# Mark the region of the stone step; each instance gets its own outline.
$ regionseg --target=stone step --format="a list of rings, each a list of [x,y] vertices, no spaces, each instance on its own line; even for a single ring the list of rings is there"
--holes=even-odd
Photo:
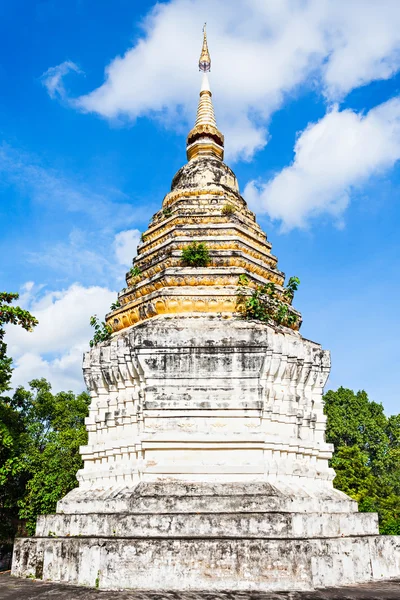
[[[252,482],[201,483],[193,481],[189,483],[175,481],[153,482],[149,481],[128,487],[124,486],[102,489],[86,488],[76,488],[57,504],[57,512],[67,514],[108,513],[133,513],[138,514],[161,513],[269,513],[273,512],[284,513],[356,513],[357,503],[337,489],[317,489],[305,491],[301,487],[284,485],[280,483],[275,484]]]
[[[219,590],[251,591],[309,590],[315,588],[396,578],[400,572],[400,536],[365,536],[348,538],[267,540],[263,539],[189,539],[67,538],[17,539],[14,548],[12,574],[21,577],[34,577],[106,589],[169,590],[198,590],[209,591],[214,595]]]
[[[277,512],[267,513],[225,513],[216,512],[199,514],[195,513],[177,514],[77,514],[73,515],[57,514],[38,517],[36,533],[36,537],[89,537],[150,538],[154,537],[167,538],[278,538],[309,538],[342,537],[365,535],[373,535],[378,533],[378,519],[376,513],[327,514],[281,513]]]

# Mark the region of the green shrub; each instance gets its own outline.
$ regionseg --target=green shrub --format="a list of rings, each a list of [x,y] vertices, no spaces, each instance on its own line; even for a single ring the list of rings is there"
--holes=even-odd
[[[121,305],[118,299],[116,302],[112,303],[110,307],[110,311],[112,311],[116,310],[121,307]]]
[[[141,275],[141,270],[136,266],[134,267],[132,267],[129,271],[129,276],[133,277],[137,277],[137,276]]]
[[[291,277],[288,282],[287,286],[283,289],[283,293],[279,294],[274,283],[269,283],[252,288],[250,295],[248,292],[248,277],[244,274],[239,277],[237,294],[238,302],[238,307],[245,319],[253,319],[265,322],[273,322],[279,325],[284,325],[290,327],[294,326],[298,320],[298,315],[291,311],[289,302],[292,301],[295,292],[298,288],[300,281],[297,277]]]
[[[166,217],[170,217],[172,214],[172,209],[169,207],[163,209],[163,215]]]
[[[95,315],[90,318],[90,324],[94,329],[94,335],[92,340],[90,340],[90,347],[93,347],[99,343],[107,340],[111,337],[112,331],[112,327],[104,322],[100,322],[97,316]]]
[[[210,262],[210,257],[208,249],[204,242],[193,242],[183,249],[182,252],[181,258],[184,265],[194,267],[206,267]]]
[[[228,217],[232,216],[235,212],[235,207],[230,204],[225,204],[222,208],[222,215]]]

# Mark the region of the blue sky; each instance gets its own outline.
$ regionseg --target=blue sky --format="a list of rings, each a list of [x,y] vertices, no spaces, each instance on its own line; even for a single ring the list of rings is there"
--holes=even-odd
[[[8,330],[9,349],[15,359],[14,383],[23,384],[35,376],[48,376],[56,389],[84,389],[79,365],[91,335],[88,319],[93,312],[102,316],[121,287],[140,234],[168,191],[172,177],[185,161],[185,137],[194,120],[200,82],[197,66],[203,21],[207,21],[212,62],[211,82],[218,125],[226,137],[226,162],[234,169],[244,195],[270,239],[282,270],[302,280],[294,305],[304,314],[302,333],[332,351],[331,387],[363,388],[390,413],[398,413],[399,266],[400,104],[400,5],[395,0],[236,0],[173,0],[163,3],[95,0],[18,0],[0,4],[0,288],[21,293],[21,303],[37,314],[41,323],[33,334]]]

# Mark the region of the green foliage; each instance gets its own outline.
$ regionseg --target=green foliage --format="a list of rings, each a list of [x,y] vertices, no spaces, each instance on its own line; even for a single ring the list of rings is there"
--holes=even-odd
[[[12,399],[1,397],[0,402],[0,541],[6,541],[13,537],[16,522],[18,515],[18,501],[26,484],[27,478],[26,468],[23,458],[23,451],[26,439],[25,420],[21,412],[13,404]]]
[[[0,394],[8,390],[9,388],[9,383],[11,379],[12,371],[12,359],[6,355],[7,350],[7,346],[4,341],[0,340]]]
[[[37,319],[28,311],[20,308],[19,306],[12,306],[13,301],[19,298],[19,294],[17,293],[0,292],[0,340],[4,339],[4,325],[9,323],[18,325],[30,332],[38,323]]]
[[[359,510],[367,512],[378,512],[381,533],[389,533],[400,531],[400,415],[387,418],[384,413],[382,405],[369,400],[365,390],[354,393],[352,390],[340,387],[337,391],[328,391],[324,397],[327,425],[326,440],[335,445],[335,450],[331,463],[336,472],[335,486],[349,495],[359,503]]]
[[[116,310],[121,307],[121,305],[118,299],[117,301],[111,304],[110,309],[112,311]]]
[[[172,214],[172,209],[169,207],[163,209],[163,213],[164,217],[170,217]]]
[[[286,286],[283,293],[287,301],[292,301],[293,298],[296,291],[297,291],[300,284],[300,280],[297,276],[294,276],[290,277]]]
[[[141,271],[136,265],[129,270],[129,276],[133,277],[137,277],[141,275]]]
[[[50,384],[44,379],[31,380],[29,392],[19,387],[18,394],[23,397],[25,420],[25,437],[22,458],[29,477],[25,487],[25,492],[18,502],[20,518],[27,519],[26,526],[29,533],[33,535],[37,515],[51,513],[55,511],[57,501],[77,485],[76,472],[83,466],[78,447],[87,443],[87,435],[84,420],[87,416],[90,398],[86,392],[77,396],[70,392],[52,393]]]
[[[90,324],[94,329],[94,334],[92,340],[89,341],[90,347],[93,347],[99,343],[110,339],[112,332],[112,327],[104,322],[100,322],[97,316],[95,315],[90,318]]]
[[[141,242],[144,243],[146,241],[147,237],[144,233],[141,233]]]
[[[238,288],[237,292],[238,306],[245,319],[253,319],[265,322],[273,322],[279,325],[284,325],[290,327],[296,324],[299,316],[292,311],[289,304],[292,300],[295,292],[298,288],[300,281],[297,277],[290,277],[288,284],[280,293],[274,283],[269,283],[252,288],[248,287],[249,281],[247,275],[240,275],[238,281]]]
[[[204,242],[198,242],[194,241],[184,248],[183,248],[181,256],[182,261],[185,266],[198,267],[206,267],[210,262],[210,257],[208,249]]]
[[[400,535],[400,517],[396,518],[389,518],[381,525],[380,529],[380,533],[386,535]]]
[[[16,306],[12,305],[13,301],[19,298],[19,293],[0,292],[0,394],[8,390],[12,372],[12,359],[6,356],[7,347],[4,341],[5,330],[3,325],[10,324],[15,324],[20,326],[27,331],[31,331],[38,323],[37,319],[28,311]]]
[[[232,216],[235,212],[235,207],[230,204],[225,204],[222,208],[222,215],[228,217]]]
[[[25,466],[22,454],[25,437],[25,425],[23,408],[20,404],[18,398],[12,398],[2,395],[9,390],[12,372],[12,359],[7,356],[7,347],[4,341],[5,332],[4,325],[9,324],[15,324],[30,332],[38,323],[35,317],[25,310],[11,304],[19,297],[17,293],[0,292],[0,299],[0,447],[0,541],[12,537],[18,512],[17,503],[21,490],[24,486],[26,481]]]
[[[0,538],[6,539],[14,534],[18,517],[26,520],[27,533],[33,534],[37,515],[55,512],[56,502],[77,485],[76,474],[82,463],[78,448],[86,443],[87,435],[84,423],[84,419],[87,414],[90,399],[86,392],[76,396],[71,392],[52,393],[50,384],[44,379],[30,381],[30,389],[17,388],[13,396],[0,403],[0,509],[2,518],[0,524]]]
[[[368,456],[368,463],[373,469],[373,475],[380,475],[382,471],[382,464],[386,462],[389,445],[389,439],[386,431],[388,420],[384,413],[382,405],[369,400],[365,391],[360,391],[355,394],[352,390],[340,387],[336,392],[328,391],[324,398],[326,413],[329,417],[326,436],[328,441],[334,444],[336,448],[343,446],[357,446]]]

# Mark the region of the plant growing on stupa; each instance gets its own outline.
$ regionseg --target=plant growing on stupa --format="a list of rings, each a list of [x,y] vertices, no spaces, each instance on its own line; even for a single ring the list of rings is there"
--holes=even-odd
[[[172,214],[172,209],[169,207],[163,209],[163,215],[166,217],[170,217]]]
[[[117,301],[111,304],[110,309],[112,311],[113,311],[121,307],[121,304],[118,299]]]
[[[204,242],[197,242],[195,241],[183,248],[181,256],[182,261],[185,266],[198,267],[206,267],[210,262],[210,257],[208,249]]]
[[[104,322],[100,322],[96,314],[90,318],[90,324],[94,329],[94,334],[92,340],[89,341],[90,347],[94,347],[99,343],[107,340],[111,337],[112,331],[112,327]]]
[[[294,313],[290,310],[290,303],[293,299],[295,291],[299,288],[300,280],[296,277],[290,277],[287,286],[283,290],[278,292],[277,287],[272,282],[252,288],[248,287],[249,281],[247,275],[240,275],[238,282],[238,289],[237,293],[238,303],[238,307],[245,319],[253,319],[265,322],[273,322],[279,325],[284,325],[290,327],[294,326],[298,320],[298,315]]]
[[[235,212],[235,209],[233,205],[229,204],[225,204],[222,208],[222,215],[228,217],[232,216]]]
[[[141,275],[141,270],[136,266],[134,267],[132,267],[129,271],[129,275],[132,277],[137,277]]]

